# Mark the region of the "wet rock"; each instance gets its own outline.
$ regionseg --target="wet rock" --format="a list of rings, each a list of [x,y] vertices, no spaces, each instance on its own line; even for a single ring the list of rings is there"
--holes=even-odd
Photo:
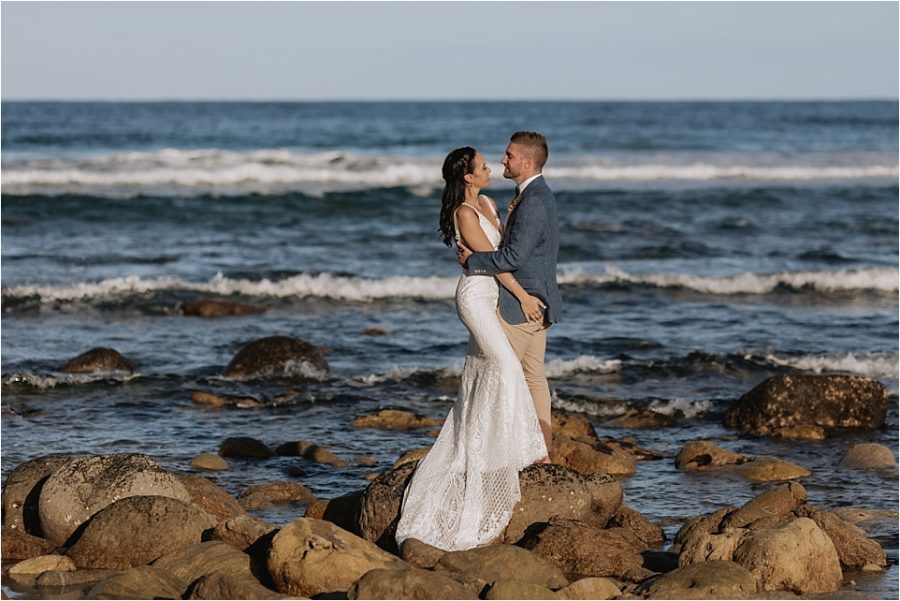
[[[194,582],[202,577],[214,574],[228,574],[248,578],[252,578],[250,559],[248,555],[223,542],[217,541],[211,541],[194,544],[165,555],[153,561],[152,566],[171,574],[179,581],[181,590],[185,591]]]
[[[453,578],[439,572],[434,572],[422,569],[411,568],[399,569],[377,569],[369,571],[351,585],[347,593],[348,599],[478,599],[477,594]]]
[[[44,535],[40,524],[38,499],[46,479],[58,468],[72,460],[73,456],[65,454],[53,454],[39,457],[20,464],[10,472],[4,484],[2,495],[2,513],[5,542],[7,529],[19,529],[36,536]],[[4,547],[4,559],[6,551]]]
[[[686,443],[676,456],[675,463],[678,469],[690,471],[702,471],[714,468],[744,463],[751,460],[749,456],[729,451],[720,447],[709,441],[700,440]]]
[[[119,371],[131,373],[135,371],[134,365],[117,351],[111,348],[96,347],[70,360],[59,367],[59,371],[70,373],[114,372]]]
[[[98,582],[86,595],[85,599],[180,599],[184,591],[180,587],[179,579],[164,571],[152,566],[142,566],[117,573]]]
[[[360,510],[358,531],[363,539],[373,542],[383,549],[393,552],[397,551],[395,536],[404,491],[418,463],[407,463],[379,475],[363,492],[360,502]]]
[[[585,437],[591,438],[597,440],[598,438],[595,427],[586,415],[555,410],[551,412],[551,419],[552,431],[554,436],[562,436],[574,439]]]
[[[639,409],[631,408],[622,415],[604,422],[604,426],[613,428],[634,429],[645,429],[669,427],[674,426],[676,422],[671,416],[662,414],[648,409]]]
[[[600,600],[611,599],[618,596],[621,592],[618,586],[611,580],[607,578],[589,577],[578,580],[556,592],[556,598],[568,600],[591,599]]]
[[[333,499],[312,501],[308,506],[303,517],[325,520],[333,523],[339,527],[359,536],[359,521],[361,500],[364,490],[359,490]]]
[[[632,532],[648,547],[655,547],[661,545],[665,540],[665,535],[662,529],[634,509],[623,503],[607,523],[606,527],[611,528],[624,528]]]
[[[361,456],[356,459],[356,464],[362,466],[372,466],[377,465],[378,461],[377,459],[371,456]]]
[[[492,545],[461,551],[455,551],[444,554],[435,567],[435,571],[448,571],[462,574],[488,584],[500,580],[510,580],[534,584],[553,589],[557,589],[567,585],[568,581],[561,570],[551,562],[544,558],[523,548],[509,545]]]
[[[747,502],[740,508],[728,514],[721,522],[721,527],[742,528],[751,526],[754,522],[775,516],[786,516],[801,507],[806,501],[807,497],[805,488],[800,483],[788,483],[766,491]]]
[[[273,539],[268,559],[268,568],[278,591],[294,596],[308,596],[347,591],[353,583],[370,570],[384,568],[402,568],[406,565],[398,558],[380,549],[376,545],[339,528],[329,522],[307,518],[300,518],[280,529]]]
[[[746,433],[757,435],[771,435],[779,429],[803,426],[815,426],[828,429],[841,428],[877,429],[883,427],[887,410],[887,389],[879,382],[869,377],[836,375],[779,375],[768,379],[740,398],[726,413],[724,422],[726,426],[740,429]]]
[[[894,510],[875,509],[863,508],[854,508],[839,508],[831,511],[841,519],[852,524],[856,524],[863,523],[875,520],[890,519],[896,520],[898,516],[898,512]]]
[[[765,529],[754,532],[744,540],[734,553],[734,561],[749,570],[756,578],[763,590],[786,590],[801,594],[820,593],[838,590],[842,586],[843,579],[838,554],[830,538],[809,518],[799,518],[780,528]]]
[[[229,395],[218,395],[201,391],[194,391],[190,393],[190,398],[194,403],[219,407],[258,408],[264,404],[257,399],[252,397]]]
[[[39,499],[40,522],[47,539],[54,545],[63,545],[77,528],[95,514],[115,501],[137,495],[154,495],[190,502],[190,497],[187,491],[175,476],[166,471],[153,459],[145,455],[135,454],[116,454],[83,457],[67,462],[52,473],[43,486]]]
[[[681,551],[678,558],[679,567],[719,560],[724,561],[731,561],[737,548],[749,534],[749,530],[742,528],[726,528],[722,531],[717,533],[707,532],[698,532],[692,537],[685,540],[681,547]]]
[[[24,560],[10,567],[9,572],[10,575],[32,575],[36,576],[50,570],[67,571],[74,571],[76,567],[72,560],[67,557],[59,555],[44,555]]]
[[[263,538],[277,531],[277,527],[261,519],[247,515],[227,519],[216,525],[210,533],[209,538],[214,541],[222,541],[241,551],[246,552]]]
[[[565,573],[584,576],[625,578],[628,573],[642,569],[643,561],[641,554],[647,546],[631,532],[621,528],[603,529],[575,520],[552,519],[545,526],[536,528],[527,533],[519,545],[550,561]]]
[[[784,481],[811,476],[810,471],[802,467],[780,459],[771,457],[760,457],[746,463],[731,467],[728,471],[735,473],[751,482],[759,483]]]
[[[368,336],[382,336],[387,335],[387,331],[380,327],[370,327],[362,330],[361,334]]]
[[[623,503],[624,496],[621,484],[613,476],[603,473],[596,473],[584,479],[585,484],[591,495],[591,500],[592,515],[589,521],[594,525],[601,527],[605,527],[611,518]]]
[[[163,555],[200,542],[203,531],[214,526],[217,522],[214,517],[191,504],[176,499],[159,496],[132,496],[111,504],[93,516],[67,554],[80,568],[125,569],[146,564]]]
[[[719,533],[722,519],[737,509],[732,506],[726,506],[710,514],[698,516],[687,521],[679,530],[675,536],[671,550],[677,553],[681,552],[686,542],[703,534]]]
[[[40,574],[35,581],[35,585],[42,588],[49,587],[59,588],[60,587],[75,587],[87,585],[92,585],[116,573],[115,571],[109,570],[79,570],[75,571],[61,570],[49,570]]]
[[[254,341],[244,346],[226,367],[225,376],[231,378],[244,378],[254,376],[262,376],[283,373],[295,365],[306,364],[319,371],[328,371],[328,366],[323,354],[318,348],[302,340],[284,336],[273,336]]]
[[[844,521],[833,513],[807,505],[801,508],[796,512],[799,517],[806,517],[812,519],[825,533],[832,541],[838,554],[841,565],[844,569],[867,571],[882,571],[887,565],[886,553],[876,541],[868,538],[864,531],[857,527]]]
[[[275,456],[275,452],[265,444],[258,440],[251,437],[230,437],[223,441],[219,450],[219,455],[223,457],[228,457],[258,459],[267,459]]]
[[[215,517],[219,522],[247,514],[239,502],[223,489],[206,478],[199,476],[178,476],[179,481],[184,485],[190,496],[190,502]]]
[[[373,428],[391,430],[407,430],[417,428],[439,426],[443,424],[443,420],[427,417],[408,411],[396,409],[380,409],[377,413],[357,416],[350,424],[355,428]]]
[[[210,298],[198,298],[184,301],[181,306],[181,311],[184,316],[212,317],[241,316],[259,314],[266,311],[265,307],[224,299]]]
[[[20,528],[11,528],[3,525],[1,538],[2,540],[2,560],[22,560],[45,555],[53,554],[56,548],[46,540],[29,534]]]
[[[438,562],[445,553],[445,551],[414,538],[406,538],[400,546],[400,557],[405,561],[414,567],[426,569],[432,569]]]
[[[249,487],[239,495],[238,500],[241,506],[247,510],[256,510],[275,503],[290,503],[303,504],[312,502],[316,499],[308,487],[296,482],[277,482],[264,485],[253,485]]]
[[[792,440],[806,440],[810,441],[819,440],[824,440],[827,436],[825,429],[819,426],[805,424],[805,425],[782,427],[773,429],[770,436]]]
[[[318,463],[328,464],[338,468],[346,467],[348,463],[347,461],[326,448],[305,440],[283,443],[274,451],[281,456],[296,456],[303,457]]]
[[[239,576],[225,573],[217,573],[200,577],[190,588],[187,599],[207,599],[211,600],[224,599],[287,599],[292,598],[276,592],[266,587],[251,576],[243,575]]]
[[[190,467],[197,469],[209,471],[219,471],[226,470],[231,466],[228,462],[220,456],[213,453],[201,453],[193,458],[190,462]]]
[[[554,436],[551,457],[553,463],[570,468],[585,476],[600,472],[618,476],[632,475],[635,470],[635,463],[633,458],[627,453],[618,452],[613,448],[595,439],[584,437],[575,439],[564,436]]]
[[[867,469],[890,468],[894,467],[898,464],[891,449],[884,445],[873,443],[861,443],[855,445],[849,449],[840,463],[841,468],[862,470]]]
[[[781,481],[810,476],[810,472],[804,468],[774,457],[755,457],[729,451],[707,441],[693,441],[685,444],[676,458],[676,468],[691,471],[721,471],[738,475],[752,482],[760,482]]]
[[[510,580],[497,580],[489,589],[484,598],[488,600],[514,600],[518,599],[525,600],[556,599],[555,593],[546,587],[530,583]]]
[[[590,490],[583,479],[576,471],[562,466],[550,464],[537,464],[526,467],[519,473],[520,500],[514,507],[510,521],[502,536],[505,543],[515,544],[522,538],[529,526],[536,523],[546,523],[553,517],[575,519],[590,522],[592,518],[594,500]]]
[[[430,445],[426,447],[422,447],[405,452],[397,459],[393,465],[394,468],[398,467],[404,463],[417,462],[423,459],[427,455],[431,448]]]
[[[747,598],[757,592],[757,580],[748,570],[734,562],[716,560],[688,565],[643,583],[638,587],[638,591],[650,599],[738,599]]]

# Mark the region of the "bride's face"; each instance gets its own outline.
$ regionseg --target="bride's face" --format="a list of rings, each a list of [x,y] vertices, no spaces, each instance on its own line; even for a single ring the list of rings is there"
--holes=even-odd
[[[489,187],[491,183],[491,169],[487,164],[484,157],[480,152],[476,152],[474,160],[474,167],[471,176],[471,181],[472,185],[480,189],[483,189]]]

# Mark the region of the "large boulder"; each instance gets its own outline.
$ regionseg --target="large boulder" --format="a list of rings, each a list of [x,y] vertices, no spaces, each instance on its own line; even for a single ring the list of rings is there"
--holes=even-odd
[[[868,538],[863,530],[843,520],[833,513],[808,505],[801,508],[796,512],[798,516],[811,518],[826,534],[833,542],[838,554],[842,568],[851,570],[872,571],[882,571],[887,565],[886,554],[877,541]]]
[[[169,573],[179,580],[182,590],[187,590],[190,585],[202,577],[214,574],[226,574],[252,578],[250,559],[248,555],[223,542],[217,541],[210,541],[191,545],[164,555],[152,562],[153,566]]]
[[[620,482],[613,476],[603,473],[597,473],[583,479],[592,499],[591,504],[592,514],[589,521],[596,526],[605,527],[609,521],[622,505],[624,500],[624,494]]]
[[[292,598],[276,592],[266,587],[253,577],[245,574],[237,575],[225,573],[216,573],[203,576],[190,586],[186,599],[207,599],[211,600],[226,599],[285,599]]]
[[[855,445],[849,449],[840,463],[840,467],[848,469],[856,469],[860,470],[890,468],[897,466],[897,462],[891,449],[885,445],[874,443],[861,443]]]
[[[127,359],[114,349],[101,347],[96,347],[68,361],[59,367],[59,371],[70,373],[114,372],[118,371],[132,373],[136,370],[133,363]]]
[[[598,439],[595,427],[587,416],[582,414],[553,410],[551,416],[552,431],[554,436],[560,435],[575,439],[583,437]]]
[[[461,551],[455,551],[444,554],[435,567],[435,571],[448,571],[463,575],[470,579],[486,584],[500,580],[509,580],[530,583],[553,589],[561,588],[567,585],[568,581],[562,571],[550,561],[525,549],[509,545],[492,545]]]
[[[613,580],[607,578],[593,577],[589,577],[580,579],[557,591],[555,596],[559,599],[570,600],[592,599],[599,600],[611,599],[620,595],[621,593],[620,589]]]
[[[807,497],[805,488],[800,483],[789,483],[768,490],[748,501],[740,508],[728,514],[721,522],[721,527],[741,528],[750,527],[757,521],[774,517],[786,516],[805,504]]]
[[[731,561],[735,551],[749,534],[749,530],[742,528],[726,528],[720,532],[713,532],[699,531],[687,539],[681,544],[678,559],[678,567],[684,567],[689,565],[714,561]]]
[[[843,579],[839,556],[830,538],[810,518],[797,518],[783,527],[759,530],[746,537],[734,553],[734,561],[749,570],[756,578],[762,590],[788,590],[802,595],[835,591],[841,587]]]
[[[361,499],[365,490],[358,490],[333,499],[323,499],[311,501],[308,505],[303,517],[327,520],[352,533],[359,535],[359,523]]]
[[[20,464],[10,472],[3,486],[2,499],[2,523],[5,528],[19,529],[36,536],[43,536],[39,515],[39,496],[45,482],[55,470],[72,460],[74,456],[63,454],[53,454],[39,457]]]
[[[209,534],[209,539],[224,542],[241,551],[247,552],[262,539],[277,532],[278,527],[258,518],[247,515],[238,516],[218,523]]]
[[[647,580],[638,587],[638,591],[650,599],[741,599],[749,597],[757,592],[757,582],[754,576],[745,568],[731,561],[714,560],[689,565],[660,576]]]
[[[190,496],[191,503],[212,515],[220,522],[228,519],[245,515],[246,512],[240,503],[223,489],[208,479],[201,476],[178,476],[179,481],[184,485]]]
[[[606,524],[606,528],[624,528],[632,532],[649,548],[656,547],[662,544],[666,538],[665,534],[660,527],[623,502]]]
[[[115,454],[88,456],[71,460],[54,471],[44,484],[39,497],[39,511],[41,526],[47,539],[54,545],[63,545],[81,524],[115,501],[133,496],[155,495],[190,502],[190,495],[176,477],[162,468],[158,462],[146,455],[134,454]]]
[[[585,476],[589,476],[595,473],[605,473],[617,476],[625,476],[632,475],[635,471],[635,461],[631,455],[594,438],[586,437],[572,438],[561,435],[554,436],[551,457],[554,463],[570,468]]]
[[[445,574],[417,568],[405,569],[375,569],[367,572],[351,586],[347,593],[348,599],[478,599],[477,592]]]
[[[361,496],[358,530],[362,538],[375,543],[382,548],[394,552],[398,551],[395,536],[404,491],[418,463],[407,463],[379,475],[366,489]]]
[[[197,298],[184,301],[181,305],[181,311],[184,316],[211,317],[242,316],[262,313],[266,311],[265,307],[243,303],[231,300],[218,298]]]
[[[629,574],[641,570],[643,563],[642,551],[646,550],[647,546],[631,532],[621,528],[603,529],[575,520],[553,519],[542,528],[532,529],[518,545],[548,560],[564,572],[583,576],[624,578]]]
[[[244,346],[226,367],[225,376],[231,378],[242,378],[283,374],[290,375],[293,368],[306,364],[319,371],[328,371],[328,365],[321,350],[311,344],[301,340],[285,336],[273,336],[257,340]]]
[[[85,599],[181,599],[183,592],[180,579],[163,570],[147,565],[116,573],[98,582],[86,595]]]
[[[503,542],[515,544],[522,538],[529,526],[536,523],[547,523],[552,517],[573,519],[591,522],[594,500],[590,489],[583,478],[574,470],[554,464],[536,464],[527,467],[520,472],[519,479],[521,498],[514,507],[509,523],[502,536]]]
[[[272,539],[267,565],[277,590],[288,595],[307,596],[348,591],[351,585],[370,570],[382,568],[401,569],[407,566],[399,558],[384,551],[374,544],[341,529],[327,521],[305,518],[300,518],[282,528]]]
[[[484,596],[487,601],[504,600],[532,600],[555,599],[555,593],[546,587],[539,585],[526,582],[511,580],[496,580]]]
[[[204,531],[215,526],[217,522],[216,518],[192,504],[172,498],[159,496],[131,496],[115,502],[93,516],[66,554],[80,567],[122,570],[146,564],[166,554],[200,542]]]
[[[839,428],[877,429],[884,426],[887,410],[888,393],[884,385],[870,377],[837,375],[779,375],[768,379],[743,396],[727,411],[724,421],[726,426],[740,429],[748,434],[778,436],[782,430],[806,426],[814,426],[827,429]]]
[[[2,540],[2,560],[22,560],[34,557],[51,554],[55,552],[55,547],[45,539],[31,535],[20,528],[11,528],[3,525],[1,538]]]
[[[433,546],[414,538],[406,538],[400,546],[400,556],[404,561],[417,568],[432,569],[446,552],[439,548]]]
[[[689,471],[718,471],[738,475],[752,482],[763,482],[782,481],[810,476],[810,472],[804,468],[774,457],[758,457],[732,452],[722,448],[709,441],[692,441],[685,444],[679,452],[675,461],[677,468]]]
[[[375,413],[357,416],[351,423],[354,428],[371,428],[391,430],[406,430],[425,427],[434,427],[443,425],[443,420],[427,417],[405,410],[382,408]]]

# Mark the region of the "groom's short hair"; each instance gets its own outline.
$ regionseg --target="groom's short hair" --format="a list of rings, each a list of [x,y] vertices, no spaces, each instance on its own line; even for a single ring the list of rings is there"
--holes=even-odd
[[[539,170],[542,170],[548,159],[548,145],[545,137],[537,132],[527,131],[518,131],[511,135],[510,142],[528,147],[537,165]]]

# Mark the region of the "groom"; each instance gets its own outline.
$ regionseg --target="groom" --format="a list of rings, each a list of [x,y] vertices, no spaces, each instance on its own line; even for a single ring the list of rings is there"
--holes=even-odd
[[[556,201],[552,192],[542,176],[542,170],[548,158],[547,142],[542,134],[522,130],[513,134],[501,162],[504,166],[503,176],[516,182],[516,195],[508,207],[506,224],[499,251],[473,253],[461,243],[458,253],[459,262],[470,274],[493,275],[504,272],[512,272],[519,283],[528,293],[537,297],[543,302],[543,314],[525,315],[515,297],[503,285],[499,289],[499,312],[501,324],[522,365],[534,403],[549,455],[552,447],[551,412],[551,398],[544,368],[547,329],[560,319],[562,301],[556,279],[559,239]]]

